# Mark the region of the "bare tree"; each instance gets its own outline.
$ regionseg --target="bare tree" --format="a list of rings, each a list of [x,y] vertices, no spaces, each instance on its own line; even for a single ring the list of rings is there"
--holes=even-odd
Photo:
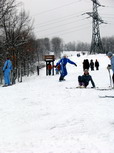
[[[7,14],[12,11],[13,7],[14,9],[16,5],[15,3],[15,0],[0,0],[0,20]]]
[[[54,39],[53,37],[51,41],[52,49],[53,53],[54,52],[56,58],[60,58],[61,54],[61,53],[63,50],[63,43],[62,39],[58,37],[54,37]]]
[[[16,7],[9,12],[9,13],[4,15],[1,20],[1,26],[2,42],[2,50],[4,50],[3,54],[4,54],[8,53],[12,59],[13,63],[13,68],[18,72],[18,76],[21,76],[22,78],[22,72],[21,72],[23,68],[23,63],[24,57],[27,57],[26,60],[27,65],[29,65],[28,62],[30,61],[28,57],[29,57],[30,53],[28,55],[28,51],[30,51],[30,48],[34,48],[35,47],[30,47],[30,40],[32,36],[32,25],[31,20],[29,16],[25,11],[20,11],[22,12],[18,13]],[[0,12],[3,14],[4,14],[4,12]],[[28,71],[28,69],[30,68],[26,67],[28,68],[26,71]],[[27,46],[28,43],[28,48]]]
[[[106,53],[110,51],[114,53],[114,36],[110,37],[103,37],[102,40],[104,51]]]

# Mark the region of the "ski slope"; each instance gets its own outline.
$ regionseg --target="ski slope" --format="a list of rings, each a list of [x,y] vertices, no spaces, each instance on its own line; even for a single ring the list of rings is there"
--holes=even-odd
[[[99,96],[110,95],[114,95],[114,90],[101,91],[94,89],[66,89],[66,87],[74,87],[78,86],[77,76],[83,73],[82,67],[82,63],[84,59],[94,59],[92,60],[98,59],[100,66],[100,71],[90,71],[90,76],[91,74],[95,83],[96,87],[108,87],[110,84],[109,76],[108,72],[106,68],[110,62],[106,55],[86,55],[79,57],[76,56],[77,52],[68,52],[67,54],[71,60],[73,60],[78,66],[76,67],[72,65],[67,64],[68,75],[65,77],[66,81],[62,82],[58,81],[60,75],[49,76],[45,76],[45,68],[40,71],[40,76],[35,75],[24,79],[22,83],[16,83],[15,85],[3,88],[4,87],[0,86],[0,93],[1,97],[0,104],[0,153],[114,153],[114,98],[99,98]],[[91,82],[88,86],[91,87]]]

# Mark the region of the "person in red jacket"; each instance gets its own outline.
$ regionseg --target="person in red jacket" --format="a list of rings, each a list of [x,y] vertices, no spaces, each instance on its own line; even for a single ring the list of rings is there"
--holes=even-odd
[[[49,63],[47,66],[49,76],[50,75],[51,75],[52,66],[50,62]]]

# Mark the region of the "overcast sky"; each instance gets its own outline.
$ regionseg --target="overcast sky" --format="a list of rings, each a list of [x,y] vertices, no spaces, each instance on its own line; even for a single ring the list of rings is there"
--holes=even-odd
[[[30,13],[30,15],[34,21],[34,31],[37,38],[42,38],[47,37],[51,39],[51,38],[56,36],[59,37],[64,38],[62,39],[66,42],[75,41],[91,42],[92,34],[92,18],[87,18],[88,16],[87,14],[81,15],[84,13],[88,12],[92,12],[92,6],[93,4],[91,0],[21,0],[19,1],[23,2],[23,6],[26,11]],[[106,6],[104,7],[99,7],[98,10],[99,14],[104,21],[108,23],[109,24],[101,24],[100,27],[100,31],[101,37],[108,36],[114,36],[114,0],[99,0],[100,5],[101,4]]]

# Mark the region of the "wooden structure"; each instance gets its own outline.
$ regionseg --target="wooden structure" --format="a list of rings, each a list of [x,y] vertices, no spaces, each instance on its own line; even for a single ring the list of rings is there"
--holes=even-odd
[[[46,63],[46,75],[54,75],[54,66],[55,56],[53,55],[46,55],[45,54],[44,59]]]

